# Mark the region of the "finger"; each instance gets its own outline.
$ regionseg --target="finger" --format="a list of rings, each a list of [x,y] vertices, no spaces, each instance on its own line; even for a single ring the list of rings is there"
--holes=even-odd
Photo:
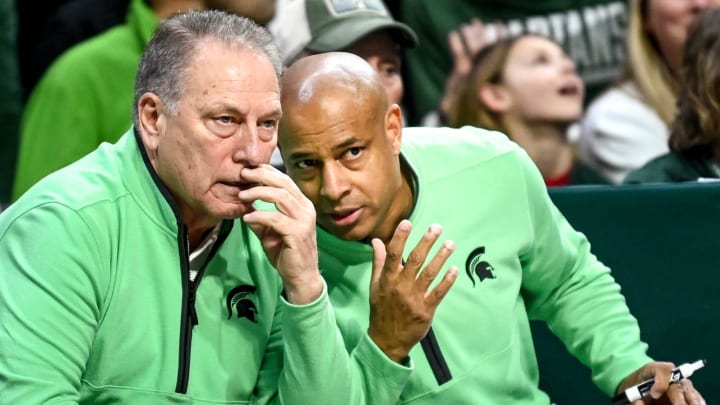
[[[683,387],[685,398],[686,403],[690,405],[705,405],[706,403],[704,399],[700,393],[696,390],[691,380],[684,379],[679,382]]]
[[[373,264],[371,280],[371,291],[374,286],[378,284],[383,271],[383,267],[386,259],[386,251],[384,243],[378,238],[374,238],[370,241],[372,246],[374,255],[373,258]]]
[[[433,309],[437,307],[448,292],[456,280],[457,279],[458,271],[457,267],[453,266],[445,273],[443,278],[440,283],[434,287],[431,291],[429,291],[425,297],[425,302]]]
[[[403,219],[396,228],[392,238],[388,245],[386,247],[386,257],[384,269],[384,274],[396,274],[402,269],[402,254],[412,227],[410,221]]]
[[[468,58],[460,38],[460,34],[456,31],[451,31],[448,35],[448,40],[450,47],[451,52],[456,65],[460,59]]]
[[[471,23],[467,31],[468,35],[466,39],[470,56],[473,57],[483,48],[488,45],[487,36],[486,38],[485,28],[482,22],[478,18],[473,18]]]
[[[270,230],[271,229],[261,223],[256,222],[250,223],[252,222],[246,222],[247,225],[251,230],[257,237],[260,241],[265,241],[266,237],[266,236]]]
[[[454,64],[453,71],[449,77],[447,85],[449,88],[453,88],[458,85],[458,81],[465,77],[470,71],[472,67],[472,62],[468,54],[458,31],[454,31],[449,34],[450,47],[452,51]]]
[[[506,25],[503,22],[499,21],[495,21],[492,25],[494,28],[495,37],[494,39],[490,38],[488,38],[494,41],[500,40],[510,35]]]
[[[475,40],[474,35],[473,28],[472,24],[468,23],[469,24],[463,24],[458,31],[459,31],[460,41],[463,48],[464,55],[468,60],[472,60],[473,51],[472,53],[471,43]]]
[[[455,249],[455,245],[453,241],[445,241],[443,245],[424,269],[418,278],[417,282],[418,288],[426,292],[449,257]]]
[[[442,227],[438,224],[432,224],[414,249],[410,252],[403,267],[403,273],[406,277],[414,279],[416,278],[418,273],[425,261],[430,250],[438,238],[442,231]]]
[[[242,218],[243,222],[247,223],[251,228],[256,227],[260,229],[266,228],[263,235],[266,235],[268,230],[272,230],[283,236],[290,235],[299,231],[299,225],[298,221],[291,220],[288,216],[276,211],[261,211],[257,210],[246,214]],[[257,236],[262,239],[261,235]]]
[[[238,197],[241,201],[248,202],[252,202],[259,200],[274,204],[278,211],[293,218],[300,218],[307,215],[311,215],[314,222],[314,210],[312,207],[312,203],[303,196],[299,197],[293,194],[289,189],[265,185],[257,186],[239,192]]]
[[[655,362],[650,364],[648,371],[654,374],[654,379],[655,381],[650,390],[650,396],[655,399],[660,398],[668,389],[673,367],[674,369],[674,364],[665,362]]]
[[[685,399],[684,384],[674,383],[670,384],[666,392],[667,397],[673,405],[686,405],[688,404]]]
[[[269,164],[262,164],[256,167],[246,167],[240,170],[240,174],[241,180],[248,182],[252,182],[267,186],[285,189],[298,199],[302,194],[296,184],[284,173]]]

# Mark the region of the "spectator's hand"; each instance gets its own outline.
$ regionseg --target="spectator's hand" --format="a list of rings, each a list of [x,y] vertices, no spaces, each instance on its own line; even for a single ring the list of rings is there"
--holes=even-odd
[[[242,201],[249,202],[260,200],[275,204],[277,211],[264,211],[254,210],[244,215],[242,219],[260,239],[268,259],[277,270],[284,282],[285,291],[288,301],[297,304],[306,304],[312,302],[322,293],[323,283],[319,272],[315,224],[315,210],[310,200],[306,198],[292,180],[285,174],[268,164],[263,164],[256,168],[243,168],[241,174],[243,179],[259,184],[255,187],[241,191],[238,196]]]
[[[662,404],[683,405],[706,405],[705,401],[689,379],[684,379],[677,383],[670,384],[671,373],[675,365],[667,362],[651,362],[637,370],[624,379],[618,388],[617,393],[619,393],[630,387],[652,378],[656,380],[651,389],[650,395],[640,400],[633,402],[632,405]]]
[[[494,35],[490,35],[486,26],[479,19],[473,18],[470,23],[464,24],[458,29],[448,34],[448,40],[453,58],[453,69],[448,77],[443,97],[440,104],[440,111],[443,116],[448,118],[454,116],[455,109],[466,77],[470,72],[475,55],[482,49],[503,36],[504,28],[503,24],[497,23],[493,24],[494,30]]]
[[[370,320],[368,334],[382,351],[395,362],[403,362],[407,357],[411,348],[427,334],[436,309],[457,278],[457,267],[451,267],[440,282],[432,290],[428,289],[455,248],[454,242],[446,241],[430,262],[419,272],[431,248],[438,238],[442,230],[439,225],[433,225],[410,254],[406,263],[402,264],[402,253],[411,229],[410,221],[404,220],[397,227],[393,236],[387,247],[378,239],[372,239],[374,257],[370,293]]]

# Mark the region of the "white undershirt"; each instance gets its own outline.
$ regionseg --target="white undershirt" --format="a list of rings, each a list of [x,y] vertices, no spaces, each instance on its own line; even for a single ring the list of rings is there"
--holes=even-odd
[[[208,233],[206,237],[198,247],[189,254],[190,270],[189,278],[191,282],[194,282],[200,269],[201,269],[208,257],[212,247],[218,239],[221,224],[218,224]]]

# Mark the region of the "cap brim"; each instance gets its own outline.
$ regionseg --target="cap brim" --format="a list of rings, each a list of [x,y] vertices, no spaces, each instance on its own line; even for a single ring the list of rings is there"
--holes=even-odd
[[[371,33],[382,30],[389,30],[400,46],[407,48],[413,48],[417,46],[418,40],[414,32],[406,25],[402,23],[394,21],[390,21],[384,17],[367,16],[362,18],[356,18],[334,21],[333,23],[326,26],[316,34],[314,39],[307,45],[307,49],[316,52],[325,52],[338,51],[344,49],[358,40]]]

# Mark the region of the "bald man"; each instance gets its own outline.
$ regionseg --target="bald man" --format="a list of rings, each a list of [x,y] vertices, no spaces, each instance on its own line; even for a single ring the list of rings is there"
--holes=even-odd
[[[361,58],[347,53],[329,53],[302,58],[285,72],[281,99],[284,113],[280,127],[279,142],[288,173],[317,210],[319,259],[346,346],[351,349],[369,335],[391,359],[409,356],[415,367],[397,402],[415,404],[549,404],[550,398],[538,388],[538,371],[528,319],[543,319],[581,362],[590,366],[595,384],[609,395],[654,376],[653,397],[669,397],[673,404],[698,403],[703,400],[689,381],[668,385],[672,363],[656,362],[646,355],[647,345],[639,339],[639,328],[609,270],[592,255],[586,238],[572,228],[548,198],[543,180],[527,154],[501,134],[470,127],[460,129],[410,128],[403,133],[399,106],[389,104],[378,76]],[[457,280],[434,314],[432,326],[419,344],[405,350],[421,327],[411,327],[415,318],[420,325],[429,317],[417,317],[419,308],[438,291],[419,291],[426,284],[399,287],[392,282],[413,277],[424,256],[419,254],[439,233],[442,225],[444,239],[455,240],[431,248],[429,254],[454,251],[448,262],[462,266]],[[439,273],[441,293],[457,275],[455,268]],[[388,249],[381,282],[377,282],[378,265],[385,257],[383,248]],[[368,323],[370,314],[389,321]],[[386,294],[377,294],[379,284]]]

